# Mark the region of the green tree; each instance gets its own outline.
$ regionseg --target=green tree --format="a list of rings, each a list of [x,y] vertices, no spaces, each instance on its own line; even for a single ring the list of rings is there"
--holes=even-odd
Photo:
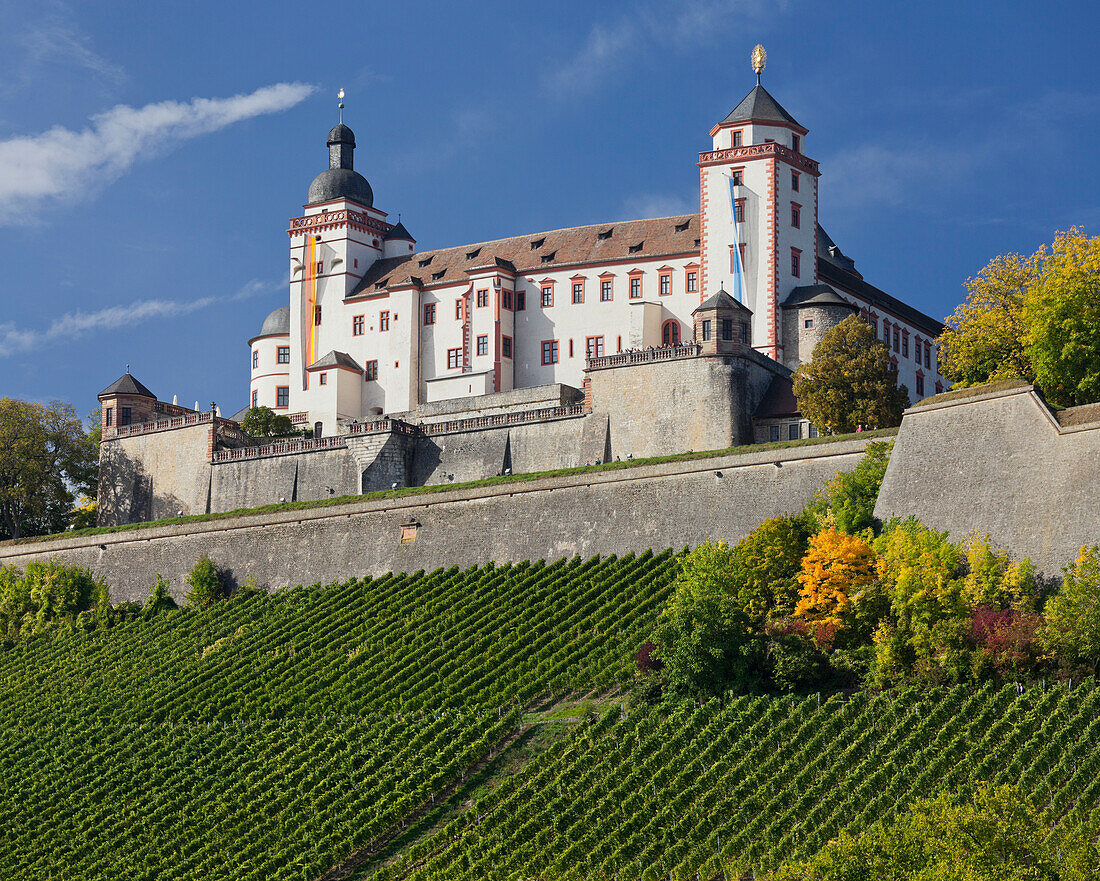
[[[1026,347],[1027,337],[1023,304],[1038,280],[1036,257],[1024,257],[1018,254],[1006,254],[994,258],[974,277],[967,280],[968,297],[946,321],[944,330],[938,340],[940,370],[955,386],[964,387],[1017,377],[1033,382],[1034,372]]]
[[[732,549],[732,583],[737,602],[751,620],[761,625],[770,614],[789,615],[797,602],[799,591],[797,576],[812,531],[805,516],[785,515],[766,519]]]
[[[888,350],[884,343],[876,338],[872,326],[853,314],[827,332],[815,348],[810,362],[800,365],[793,376],[794,391],[801,414],[812,422],[823,434],[834,434],[854,431],[858,428],[873,429],[898,425],[909,400],[907,386],[897,386],[897,373],[890,367]]]
[[[225,586],[222,573],[212,559],[204,553],[192,568],[186,580],[190,588],[186,598],[189,605],[201,608],[207,608],[225,595]]]
[[[817,492],[807,507],[807,512],[816,523],[818,529],[831,526],[853,535],[875,525],[874,509],[885,474],[893,444],[889,442],[874,442],[868,445],[864,456],[851,472],[838,472],[822,489]]]
[[[1100,288],[1100,236],[1090,237],[1076,228],[1057,234],[1050,252],[1041,251],[1036,256],[1040,269],[1038,277],[1024,303],[1024,320],[1027,327],[1026,351],[1034,369],[1035,382],[1048,401],[1055,406],[1064,407],[1100,401]]]
[[[844,831],[805,863],[790,864],[770,874],[767,881],[866,881],[870,879],[910,879],[924,881],[1081,881],[1098,877],[1100,855],[1090,836],[1081,828],[1050,828],[1014,789],[981,787],[969,798],[945,794],[918,802],[890,823],[878,823],[856,836]]]
[[[1044,612],[1045,622],[1042,632],[1042,638],[1045,645],[1063,664],[1087,666],[1095,674],[1100,666],[1100,545],[1082,548],[1074,563],[1064,571],[1064,579],[1060,591],[1047,602]]]
[[[262,406],[250,408],[241,424],[242,430],[254,437],[273,437],[289,435],[295,433],[294,425],[287,416],[275,413],[270,407]]]
[[[98,457],[95,444],[85,431],[72,406],[58,402],[46,406],[4,397],[0,402],[0,539],[60,531],[68,524],[74,504],[74,491],[82,491],[94,498],[97,481]]]
[[[738,572],[726,543],[707,541],[683,557],[672,597],[663,611],[653,638],[657,646],[657,657],[665,664],[663,674],[673,694],[719,696],[727,690],[746,692],[757,690],[761,683],[766,643],[735,598],[733,589]]]

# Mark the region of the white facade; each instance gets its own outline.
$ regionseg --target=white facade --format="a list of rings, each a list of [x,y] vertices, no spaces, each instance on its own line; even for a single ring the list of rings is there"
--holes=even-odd
[[[434,251],[418,251],[410,234],[375,207],[369,186],[352,168],[353,134],[343,125],[330,132],[331,171],[318,176],[310,195],[327,174],[355,178],[345,192],[326,178],[328,198],[308,204],[290,224],[290,309],[286,335],[263,333],[251,341],[253,401],[294,414],[305,424],[321,423],[326,434],[340,432],[342,423],[413,410],[421,403],[555,383],[581,386],[587,356],[691,341],[693,309],[721,286],[737,297],[733,266],[735,235],[744,259],[744,302],[752,312],[752,341],[759,351],[784,363],[782,304],[798,287],[819,284],[819,261],[833,290],[862,310],[881,335],[884,321],[898,333],[897,367],[913,401],[945,386],[936,366],[936,322],[868,285],[817,226],[818,164],[805,155],[807,132],[758,85],[711,133],[711,150],[699,154],[700,214],[593,225]],[[289,363],[278,363],[278,347],[289,347]],[[734,208],[741,206],[735,234]]]

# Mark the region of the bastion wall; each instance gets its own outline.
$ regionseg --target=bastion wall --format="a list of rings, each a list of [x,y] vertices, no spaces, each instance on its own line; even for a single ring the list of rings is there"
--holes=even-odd
[[[927,525],[958,539],[973,533],[988,534],[995,545],[1009,550],[1015,558],[1028,557],[1046,575],[1055,576],[1075,558],[1082,545],[1100,544],[1100,404],[1053,412],[1030,385],[1020,382],[1006,382],[934,396],[905,411],[875,510],[878,518],[914,515]]]
[[[185,576],[201,554],[208,554],[239,584],[251,575],[266,589],[399,571],[598,554],[606,555],[693,546],[709,539],[739,540],[766,517],[799,510],[828,479],[857,465],[869,440],[849,440],[776,450],[763,450],[696,460],[636,466],[383,499],[365,499],[344,505],[145,528],[36,543],[0,545],[0,563],[23,567],[31,559],[51,557],[92,569],[110,585],[112,601],[145,600],[157,573],[167,578],[176,597],[186,593]]]

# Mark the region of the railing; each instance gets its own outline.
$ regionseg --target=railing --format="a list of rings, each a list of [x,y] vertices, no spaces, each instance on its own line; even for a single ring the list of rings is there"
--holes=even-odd
[[[212,414],[208,412],[195,413],[191,412],[186,415],[176,416],[166,419],[121,426],[108,427],[104,431],[103,439],[112,439],[130,437],[187,427],[211,422]]]
[[[585,404],[563,406],[469,418],[443,422],[420,424],[419,429],[425,434],[432,435],[484,428],[522,424],[585,415]]]
[[[819,166],[817,162],[777,142],[766,142],[762,144],[747,145],[699,153],[699,160],[701,164],[720,162],[736,161],[763,156],[778,156],[812,174],[817,174]]]
[[[279,441],[259,446],[235,449],[218,450],[213,453],[212,462],[218,463],[271,457],[345,447],[345,437],[341,435],[316,439],[302,439]]]
[[[633,350],[606,356],[586,358],[586,366],[589,370],[628,365],[677,360],[695,357],[701,353],[701,346],[697,344],[682,345]]]
[[[385,418],[363,423],[357,422],[348,424],[346,434],[350,436],[383,432],[390,432],[408,435],[415,435],[417,431],[415,426],[397,419]]]

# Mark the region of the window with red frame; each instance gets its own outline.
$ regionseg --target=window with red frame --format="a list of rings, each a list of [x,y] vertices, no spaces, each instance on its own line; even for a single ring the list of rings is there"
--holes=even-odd
[[[550,365],[558,363],[559,359],[559,344],[557,340],[548,340],[542,342],[542,365]]]
[[[659,277],[659,295],[666,296],[671,294],[671,273],[661,273]]]
[[[602,357],[604,354],[604,336],[594,336],[586,337],[586,358]]]
[[[613,298],[613,294],[612,279],[601,279],[601,301],[611,301]]]
[[[791,275],[796,278],[800,277],[800,260],[801,252],[797,249],[792,249],[791,256]]]
[[[423,323],[426,325],[434,325],[436,322],[436,304],[432,303],[424,304],[424,318]]]
[[[378,377],[378,360],[367,360],[365,367],[365,379],[368,381],[376,381]]]
[[[385,332],[389,330],[390,314],[388,310],[382,310],[379,315],[379,332]]]
[[[478,356],[484,356],[488,354],[488,335],[478,335],[476,339],[476,352]]]
[[[553,287],[549,285],[546,285],[541,288],[541,306],[544,308],[552,307],[553,303]]]
[[[358,315],[353,317],[353,336],[362,336],[364,333],[364,315]]]
[[[483,290],[478,290],[476,294],[476,304],[478,308],[487,307],[489,302],[488,289]]]
[[[461,365],[461,348],[453,348],[447,350],[447,365],[448,369],[458,369]]]
[[[512,337],[502,335],[501,340],[501,348],[502,356],[506,358],[512,358]]]

